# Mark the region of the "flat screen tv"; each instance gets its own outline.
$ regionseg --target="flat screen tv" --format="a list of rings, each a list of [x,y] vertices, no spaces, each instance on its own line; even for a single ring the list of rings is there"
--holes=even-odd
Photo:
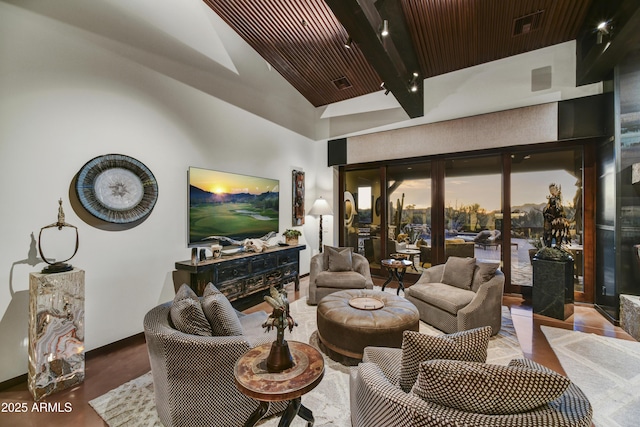
[[[231,240],[241,241],[247,238],[260,238],[271,232],[279,232],[279,180],[190,167],[188,173],[189,195],[188,220],[188,247],[212,245],[218,239],[223,246]]]

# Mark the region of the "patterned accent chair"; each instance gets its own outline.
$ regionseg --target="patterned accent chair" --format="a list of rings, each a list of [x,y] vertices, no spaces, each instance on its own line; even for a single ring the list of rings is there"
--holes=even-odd
[[[184,333],[175,329],[170,314],[172,301],[154,308],[147,313],[144,319],[144,330],[147,343],[153,379],[157,412],[164,426],[223,427],[242,426],[259,404],[256,400],[251,399],[239,392],[235,385],[233,371],[236,360],[251,348],[260,344],[273,341],[273,337],[266,334],[261,326],[268,316],[265,312],[246,314],[235,312],[242,327],[249,334],[234,336],[201,336]],[[266,416],[275,414],[284,410],[286,403],[276,402],[270,406]]]
[[[407,393],[398,386],[402,360],[402,349],[367,347],[364,353],[363,362],[350,371],[350,399],[352,427],[369,427],[374,426],[397,427],[411,426],[415,427],[448,426],[509,426],[548,427],[552,426],[573,427],[591,427],[592,408],[587,398],[579,388],[564,377],[532,361],[525,359],[514,359],[509,367],[470,362],[443,360],[431,360],[420,365],[420,376],[426,368],[435,365],[453,365],[456,372],[460,366],[469,366],[471,371],[477,371],[479,367],[485,367],[488,372],[497,371],[496,381],[502,381],[505,377],[501,373],[512,370],[524,372],[527,377],[518,376],[521,386],[507,388],[515,397],[502,396],[497,400],[498,404],[512,412],[505,414],[490,414],[459,409],[455,406],[460,398],[464,399],[473,394],[473,381],[464,382],[457,376],[453,384],[433,384],[437,386],[464,389],[462,393],[455,389],[451,396],[451,405],[441,403],[448,391],[441,392],[438,398],[432,400],[424,396],[424,384],[428,386],[434,381],[422,380],[419,376],[415,386]],[[551,401],[527,411],[518,412],[517,407],[524,404],[537,405],[537,402],[526,402],[529,397],[538,398],[540,391],[530,385],[529,377],[535,377],[540,375],[563,377],[565,382],[563,387],[558,387],[560,395]],[[492,390],[478,389],[475,393],[481,401],[483,395]],[[467,403],[477,407],[478,403],[472,396]],[[505,391],[494,386],[494,391],[499,392]]]
[[[325,246],[323,253],[316,254],[311,258],[310,267],[309,294],[307,303],[311,305],[316,305],[323,297],[332,293],[348,289],[373,289],[373,282],[371,277],[369,261],[364,256],[352,252],[352,248],[348,247],[344,248],[334,248]],[[345,256],[350,259],[343,263],[334,263],[332,260],[339,257],[344,258]],[[348,256],[344,255],[348,252]]]

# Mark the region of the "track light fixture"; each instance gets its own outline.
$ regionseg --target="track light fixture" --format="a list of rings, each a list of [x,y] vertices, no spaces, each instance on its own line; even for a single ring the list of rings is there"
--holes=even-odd
[[[411,79],[409,83],[410,91],[413,92],[417,92],[419,88],[418,85],[418,78],[419,74],[416,72],[414,72]]]
[[[608,21],[603,21],[598,24],[598,25],[596,29],[597,31],[597,44],[602,44],[603,40],[604,35],[610,35],[612,27],[611,28],[611,23]]]
[[[383,23],[380,35],[384,37],[388,36],[389,32],[388,24],[388,20],[383,20]]]
[[[383,81],[380,86],[384,91],[385,89],[385,95],[388,95],[390,92],[390,90],[386,88],[385,84]]]
[[[344,45],[345,48],[350,49],[352,46],[353,41],[351,37],[349,36],[346,41]]]

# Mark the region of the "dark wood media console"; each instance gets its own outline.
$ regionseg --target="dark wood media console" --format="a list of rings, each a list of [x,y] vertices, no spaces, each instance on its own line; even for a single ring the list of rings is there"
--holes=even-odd
[[[242,252],[231,255],[224,255],[220,258],[201,261],[194,265],[189,261],[175,262],[177,272],[176,279],[188,284],[199,297],[208,283],[212,283],[232,301],[268,288],[272,285],[280,286],[291,281],[295,281],[295,290],[299,290],[299,273],[300,251],[305,249],[306,245],[298,245],[294,246],[280,246],[272,248],[260,253]]]

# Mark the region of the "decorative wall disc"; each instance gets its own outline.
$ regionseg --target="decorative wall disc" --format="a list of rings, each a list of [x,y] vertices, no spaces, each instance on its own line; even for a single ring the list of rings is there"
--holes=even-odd
[[[158,187],[154,175],[145,165],[134,158],[118,154],[110,154],[97,157],[86,163],[79,172],[76,187],[77,194],[81,204],[92,215],[107,222],[124,224],[134,222],[144,218],[150,214],[157,200],[158,194]]]

